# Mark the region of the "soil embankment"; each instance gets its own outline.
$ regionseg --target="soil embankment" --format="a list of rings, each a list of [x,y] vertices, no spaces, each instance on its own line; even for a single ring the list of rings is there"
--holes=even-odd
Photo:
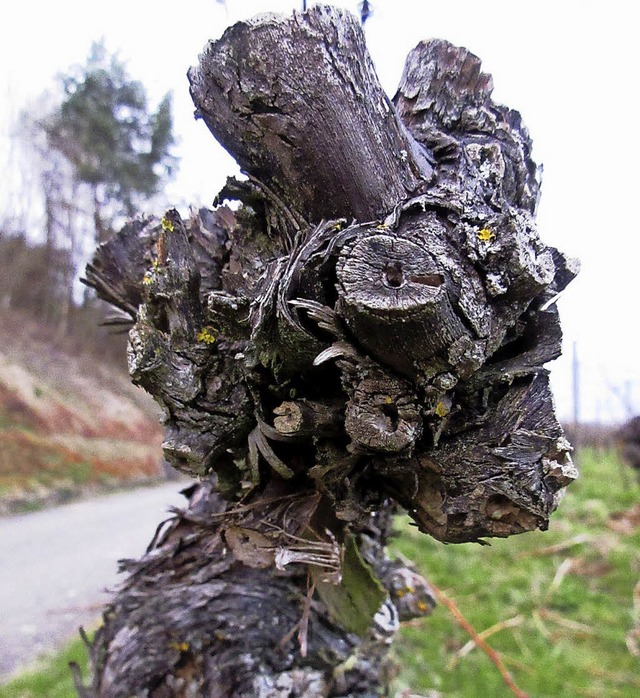
[[[124,367],[101,361],[94,353],[81,352],[63,340],[54,341],[41,326],[25,317],[3,311],[0,317],[0,515],[35,508],[68,500],[86,492],[133,484],[163,478],[161,450],[162,431],[157,418],[158,408],[145,393],[131,385]]]

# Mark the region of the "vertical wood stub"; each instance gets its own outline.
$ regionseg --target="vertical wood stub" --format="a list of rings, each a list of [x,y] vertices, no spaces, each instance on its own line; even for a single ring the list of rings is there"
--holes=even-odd
[[[352,15],[336,8],[314,6],[304,14],[294,13],[292,18],[271,15],[233,25],[218,42],[211,42],[200,57],[200,64],[189,71],[192,97],[199,113],[215,137],[234,155],[243,170],[261,180],[269,179],[269,185],[311,224],[325,218],[353,217],[365,221],[384,215],[398,202],[425,188],[433,171],[419,145],[408,136],[377,79],[359,24]]]

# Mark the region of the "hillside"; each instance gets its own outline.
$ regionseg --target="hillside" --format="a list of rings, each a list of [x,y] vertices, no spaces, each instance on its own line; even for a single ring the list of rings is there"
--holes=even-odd
[[[23,315],[2,310],[0,314],[0,513],[32,508],[77,496],[86,491],[160,478],[163,472],[161,453],[162,431],[157,418],[158,408],[145,393],[131,385],[123,363],[118,366],[85,349],[80,351],[69,338],[56,339],[54,331]]]

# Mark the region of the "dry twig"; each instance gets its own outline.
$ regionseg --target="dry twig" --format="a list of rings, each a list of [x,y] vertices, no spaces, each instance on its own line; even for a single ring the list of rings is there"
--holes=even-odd
[[[456,621],[473,639],[476,645],[481,648],[494,664],[500,673],[505,683],[517,698],[529,698],[527,694],[517,687],[511,675],[504,665],[498,653],[489,646],[462,614],[454,601],[450,598],[436,586],[432,583],[432,587],[436,595],[438,601],[448,608]]]
[[[592,542],[594,538],[591,534],[581,533],[565,541],[549,546],[544,547],[529,551],[523,551],[516,556],[516,559],[520,559],[530,557],[539,557],[556,554],[564,551],[577,545]]]
[[[478,637],[484,640],[502,630],[517,627],[526,619],[521,614],[514,617],[500,622],[478,633]],[[461,659],[468,655],[477,645],[476,640],[471,640],[456,652],[447,665],[447,670],[453,669]]]
[[[573,558],[566,558],[560,565],[557,570],[545,595],[543,603],[547,603],[555,593],[561,585],[565,577],[569,572],[574,562]]]
[[[546,608],[540,608],[538,611],[539,615],[543,618],[551,621],[562,627],[575,633],[593,635],[597,633],[591,626],[566,618],[557,613]]]
[[[308,627],[311,607],[311,603],[315,590],[315,581],[309,585],[309,586],[305,600],[305,603],[302,616],[299,625],[298,638],[301,656],[306,658],[307,654],[307,649]],[[307,581],[310,582],[310,576]]]
[[[634,588],[633,597],[633,615],[635,626],[626,634],[625,639],[626,644],[629,651],[633,656],[640,657],[640,580]]]

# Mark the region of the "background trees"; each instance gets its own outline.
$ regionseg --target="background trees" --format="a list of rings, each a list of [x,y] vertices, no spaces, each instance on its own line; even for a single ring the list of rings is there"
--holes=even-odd
[[[91,192],[96,239],[102,242],[117,215],[123,214],[130,217],[136,213],[141,202],[153,196],[163,181],[172,174],[176,162],[170,151],[173,142],[170,92],[164,96],[155,112],[149,111],[145,89],[141,83],[129,77],[124,64],[115,56],[109,54],[103,43],[94,43],[85,65],[78,66],[62,77],[64,99],[51,114],[40,122],[50,149],[64,156],[71,166],[77,183],[87,185]]]
[[[174,143],[171,94],[167,93],[154,110],[149,107],[146,91],[142,83],[130,77],[123,61],[108,51],[102,41],[93,44],[85,62],[71,68],[59,78],[59,95],[42,97],[31,109],[23,111],[13,137],[22,167],[29,170],[35,196],[26,206],[39,212],[36,223],[31,215],[27,222],[15,211],[9,211],[0,233],[0,246],[5,265],[11,269],[0,280],[0,296],[5,306],[30,310],[40,319],[57,323],[62,334],[70,330],[70,315],[80,300],[78,274],[95,244],[106,240],[122,218],[135,216],[173,174],[178,161],[171,152]],[[94,301],[85,293],[81,302],[85,307]]]

